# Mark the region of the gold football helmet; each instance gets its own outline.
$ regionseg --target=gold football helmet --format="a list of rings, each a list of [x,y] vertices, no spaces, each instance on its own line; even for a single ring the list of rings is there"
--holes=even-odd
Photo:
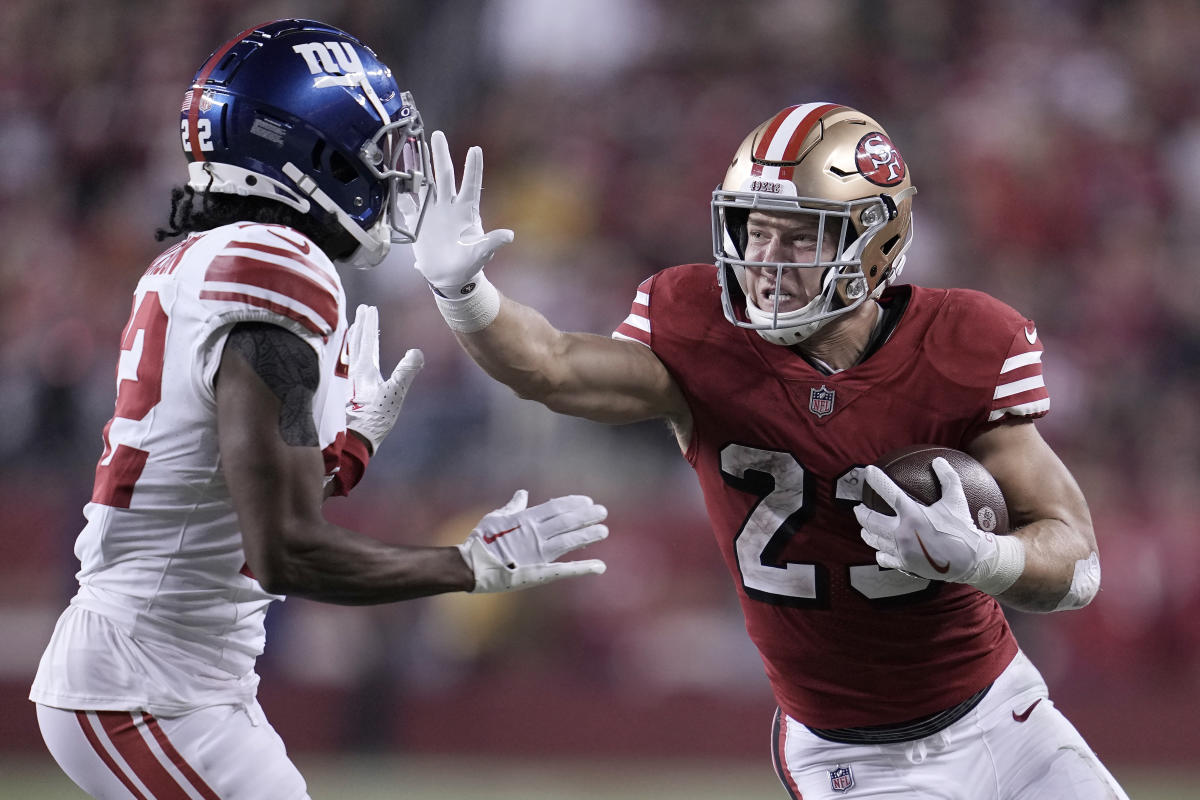
[[[916,192],[906,164],[884,129],[874,119],[853,109],[832,103],[812,103],[785,108],[754,129],[742,142],[712,200],[713,245],[726,317],[737,326],[757,330],[767,341],[788,346],[803,340],[831,320],[878,296],[900,273],[913,236],[912,197]],[[752,210],[812,215],[818,219],[818,242],[830,236],[837,241],[836,255],[829,261],[817,254],[810,263],[745,261],[748,216]],[[821,269],[821,293],[801,309],[780,312],[778,294],[773,308],[762,309],[750,298],[745,273],[746,266],[775,268],[777,284],[786,269]]]

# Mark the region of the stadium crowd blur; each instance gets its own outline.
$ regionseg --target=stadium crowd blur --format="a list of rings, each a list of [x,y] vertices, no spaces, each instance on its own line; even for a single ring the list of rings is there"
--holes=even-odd
[[[1194,507],[1200,482],[1200,61],[1200,5],[1184,0],[749,2],[662,0],[448,0],[441,2],[103,2],[12,0],[0,6],[0,635],[1,747],[39,746],[24,692],[55,617],[74,588],[72,548],[113,401],[117,346],[137,277],[162,246],[152,237],[185,173],[175,112],[196,66],[223,40],[249,25],[279,16],[315,16],[362,36],[413,92],[429,127],[446,129],[457,162],[471,143],[485,148],[484,224],[518,233],[488,269],[500,289],[543,310],[557,326],[606,334],[624,318],[639,280],[669,264],[711,261],[708,198],[743,134],[784,105],[827,98],[868,111],[886,126],[915,174],[917,236],[903,280],[989,291],[1035,319],[1045,343],[1052,412],[1039,426],[1080,480],[1092,506],[1104,565],[1104,589],[1089,610],[1043,618],[1009,614],[1021,642],[1044,672],[1058,701],[1108,761],[1149,758],[1150,719],[1200,705],[1200,529]],[[281,729],[289,725],[283,691],[294,691],[330,733],[310,737],[314,747],[420,747],[423,701],[453,717],[452,697],[483,715],[496,680],[533,723],[585,697],[591,709],[703,707],[708,725],[749,707],[746,749],[764,750],[771,698],[705,520],[694,478],[662,424],[610,428],[556,416],[492,383],[462,355],[402,251],[373,272],[346,275],[350,301],[380,305],[384,359],[393,364],[406,347],[422,347],[427,359],[398,425],[351,499],[331,502],[330,516],[392,541],[458,541],[468,524],[524,486],[537,498],[584,491],[610,507],[611,539],[593,549],[610,564],[608,574],[508,597],[442,597],[394,607],[350,610],[291,600],[271,612],[263,701]],[[1176,754],[1200,756],[1194,733]]]

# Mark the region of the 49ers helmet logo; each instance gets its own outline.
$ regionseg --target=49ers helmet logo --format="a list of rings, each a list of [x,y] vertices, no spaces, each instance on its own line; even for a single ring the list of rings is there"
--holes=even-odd
[[[878,131],[862,136],[856,147],[855,156],[857,169],[868,181],[881,186],[893,186],[904,180],[906,173],[906,166],[902,157],[887,135]]]

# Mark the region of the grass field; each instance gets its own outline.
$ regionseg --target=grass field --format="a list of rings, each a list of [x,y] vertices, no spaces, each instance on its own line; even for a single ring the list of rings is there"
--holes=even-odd
[[[703,763],[556,762],[548,765],[487,761],[474,763],[464,758],[405,759],[312,757],[301,754],[295,759],[308,778],[311,796],[316,800],[522,800],[625,800],[648,798],[655,800],[781,800],[785,797],[768,765]],[[86,797],[47,760],[9,757],[0,759],[0,797],[4,800],[75,800]],[[1161,771],[1142,769],[1114,770],[1133,800],[1194,800],[1200,797],[1200,768]]]

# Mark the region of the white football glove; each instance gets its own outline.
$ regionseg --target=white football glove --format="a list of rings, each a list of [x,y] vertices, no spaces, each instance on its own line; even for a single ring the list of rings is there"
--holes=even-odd
[[[860,503],[853,509],[862,528],[861,538],[877,551],[876,562],[883,568],[896,569],[918,577],[941,581],[966,583],[995,596],[1011,586],[1024,570],[1024,547],[1016,536],[998,536],[981,530],[974,524],[959,476],[944,458],[938,457],[931,464],[941,486],[941,497],[929,506],[918,503],[876,466],[868,466],[864,472],[865,480],[884,502],[896,512],[895,517],[875,511]]]
[[[476,145],[467,152],[460,191],[456,191],[454,167],[444,132],[434,131],[430,140],[435,178],[435,185],[425,203],[423,220],[413,248],[416,268],[439,294],[450,299],[458,299],[471,294],[481,282],[481,270],[499,247],[512,241],[514,232],[505,228],[484,233],[479,210],[482,181],[483,159],[482,149]]]
[[[373,306],[359,305],[353,322],[347,332],[349,378],[352,385],[352,395],[347,404],[347,428],[361,435],[370,443],[374,455],[381,443],[395,425],[407,392],[424,363],[422,351],[415,349],[409,349],[386,381],[382,377],[379,364],[378,310]]]
[[[526,508],[528,493],[519,489],[506,505],[486,515],[458,548],[475,575],[474,593],[502,592],[526,588],[568,577],[603,573],[607,567],[602,560],[556,561],[562,555],[606,538],[609,530],[601,522],[607,517],[607,510],[587,497],[575,495],[556,498],[531,508]]]

